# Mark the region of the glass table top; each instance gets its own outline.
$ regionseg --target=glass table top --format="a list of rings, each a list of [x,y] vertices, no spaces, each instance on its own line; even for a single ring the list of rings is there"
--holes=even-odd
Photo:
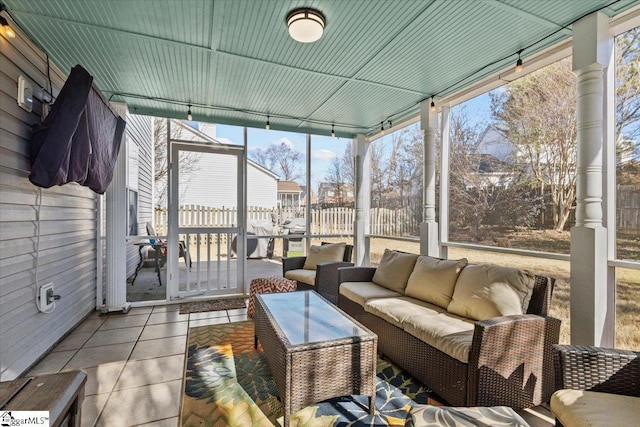
[[[275,320],[291,345],[307,344],[352,337],[367,337],[373,334],[369,331],[363,328],[313,291],[297,291],[292,292],[265,294],[260,295],[264,306]]]

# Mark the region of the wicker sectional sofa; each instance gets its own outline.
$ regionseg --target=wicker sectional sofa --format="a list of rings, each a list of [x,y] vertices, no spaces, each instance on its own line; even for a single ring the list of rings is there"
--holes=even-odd
[[[378,335],[378,351],[430,388],[451,406],[509,406],[515,408],[526,408],[548,401],[554,390],[553,347],[559,341],[560,321],[546,316],[555,280],[518,270],[481,264],[468,264],[466,260],[445,260],[386,250],[378,267],[348,267],[339,269],[339,291],[338,306]]]

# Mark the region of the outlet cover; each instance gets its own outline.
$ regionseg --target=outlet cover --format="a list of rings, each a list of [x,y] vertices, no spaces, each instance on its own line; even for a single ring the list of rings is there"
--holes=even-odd
[[[41,286],[40,285],[38,297],[39,299],[38,307],[40,311],[46,311],[50,309],[53,304],[53,301],[49,302],[48,303],[47,292],[50,291],[53,293],[53,283],[51,282]]]

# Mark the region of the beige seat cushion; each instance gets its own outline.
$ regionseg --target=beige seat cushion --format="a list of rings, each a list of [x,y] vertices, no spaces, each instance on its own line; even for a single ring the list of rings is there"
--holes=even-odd
[[[397,292],[404,293],[408,279],[412,272],[417,259],[419,255],[402,253],[386,249],[376,270],[372,280],[375,283]]]
[[[556,418],[565,426],[579,427],[606,426],[622,426],[637,425],[640,418],[640,398],[628,396],[596,392],[564,389],[556,391],[552,396],[550,403],[551,409]]]
[[[448,355],[464,363],[468,363],[469,355],[473,338],[474,326],[473,322],[448,313],[442,313],[435,316],[431,315],[425,315],[411,316],[404,320],[403,325],[405,331],[431,346]]]
[[[405,292],[407,296],[413,297],[436,305],[445,308],[449,305],[459,273],[468,263],[467,259],[453,260],[443,260],[427,256],[418,256],[415,266],[408,280]]]
[[[343,260],[346,245],[343,241],[339,243],[335,243],[318,246],[311,246],[305,261],[303,268],[307,270],[315,270],[319,263],[328,262],[338,262]]]
[[[430,315],[435,316],[440,313],[447,311],[435,305],[408,297],[399,297],[397,298],[384,298],[372,299],[366,302],[364,306],[365,311],[375,315],[398,327],[403,330],[403,321],[410,316],[415,315]]]
[[[298,281],[309,285],[314,286],[315,282],[316,270],[295,269],[297,270],[290,270],[285,273],[285,278]]]
[[[467,318],[478,320],[483,320],[495,317],[509,315],[517,315],[525,313],[532,295],[535,278],[533,274],[520,270],[483,264],[481,265],[468,265],[460,272],[448,310],[451,313]]]
[[[372,282],[345,282],[340,285],[339,294],[356,303],[357,303],[363,307],[367,301],[376,298],[402,297],[402,294],[396,292],[383,287]]]

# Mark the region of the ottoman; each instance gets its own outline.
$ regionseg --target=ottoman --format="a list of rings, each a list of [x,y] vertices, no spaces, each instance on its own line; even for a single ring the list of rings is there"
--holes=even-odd
[[[250,295],[247,313],[249,317],[253,318],[255,310],[255,301],[254,303],[255,294],[286,292],[295,291],[297,287],[295,280],[291,280],[280,276],[272,276],[270,277],[253,279],[250,284]]]

